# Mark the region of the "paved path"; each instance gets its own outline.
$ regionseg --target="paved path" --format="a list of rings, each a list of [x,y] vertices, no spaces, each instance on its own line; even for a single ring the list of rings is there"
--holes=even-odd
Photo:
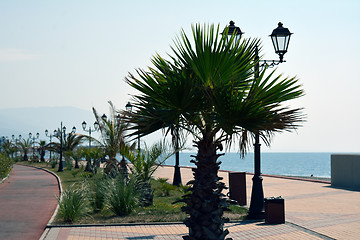
[[[52,215],[57,205],[57,201],[56,198],[59,194],[58,184],[56,178],[52,175],[42,170],[15,164],[9,178],[0,185],[0,240],[35,240],[39,239]]]
[[[360,239],[360,192],[341,189],[332,188],[329,183],[320,183],[272,177],[265,176],[263,182],[265,197],[278,196],[282,196],[285,200],[286,224],[270,225],[263,222],[245,222],[227,224],[226,226],[231,233],[227,236],[235,239],[343,239]],[[125,239],[129,240],[134,239],[182,239],[182,236],[186,234],[188,229],[182,224],[139,225],[131,225],[113,226],[64,227],[55,227],[49,228],[44,232],[43,239],[50,240],[62,240]],[[169,178],[169,182],[172,182],[173,168],[166,167],[162,167],[155,173],[155,177]],[[181,168],[183,184],[192,178],[192,173],[190,168]],[[247,175],[247,191],[248,205],[251,197],[252,175]],[[224,177],[224,181],[228,186],[228,173],[221,171],[220,176]]]

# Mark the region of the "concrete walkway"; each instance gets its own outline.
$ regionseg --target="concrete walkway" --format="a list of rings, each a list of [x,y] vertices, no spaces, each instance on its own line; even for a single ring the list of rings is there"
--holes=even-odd
[[[253,222],[247,221],[236,223],[231,223],[226,225],[230,232],[228,236],[234,239],[346,239],[360,239],[360,192],[342,189],[332,188],[329,183],[294,180],[283,178],[264,176],[263,184],[265,197],[282,196],[285,200],[286,224],[271,225],[260,222]],[[52,240],[86,240],[101,239],[105,240],[110,239],[182,239],[182,236],[186,234],[188,230],[183,224],[145,224],[147,225],[127,224],[129,225],[111,226],[62,227],[49,227],[45,231],[41,239]],[[168,178],[172,183],[173,168],[163,167],[156,172],[155,177]],[[190,168],[181,168],[182,178],[184,184],[192,178],[192,173]],[[248,204],[250,203],[252,180],[251,182],[252,175],[248,174],[246,179],[247,183],[247,190]],[[228,172],[221,172],[220,176],[224,177],[224,182],[228,185]]]
[[[57,197],[59,194],[59,190],[56,178],[52,175],[42,170],[24,166],[14,165],[13,169],[10,174],[10,177],[0,184],[0,240],[36,240],[40,238],[57,205],[56,195]]]

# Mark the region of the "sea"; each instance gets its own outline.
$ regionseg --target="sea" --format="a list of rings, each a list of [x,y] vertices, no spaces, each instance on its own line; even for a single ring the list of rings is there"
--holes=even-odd
[[[283,152],[279,153],[271,152],[261,153],[261,173],[264,174],[291,176],[295,176],[329,178],[331,177],[331,153],[327,152],[290,152]],[[239,153],[233,153],[229,152],[217,159],[222,162],[219,169],[224,170],[254,173],[254,153],[247,153],[245,157],[241,158]],[[196,155],[196,153],[184,152],[180,152],[180,166],[187,166],[194,167],[195,165],[189,161],[194,158],[190,155]],[[175,161],[175,156],[171,156],[164,164],[169,165],[174,165]]]

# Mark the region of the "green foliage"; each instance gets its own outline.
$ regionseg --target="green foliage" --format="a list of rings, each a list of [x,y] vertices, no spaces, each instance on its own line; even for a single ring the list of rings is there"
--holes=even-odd
[[[105,202],[108,190],[109,182],[110,180],[107,179],[100,175],[98,175],[94,177],[93,181],[89,182],[88,183],[90,204],[92,208],[95,213],[99,212],[104,208],[105,204]]]
[[[172,185],[167,182],[168,179],[166,178],[158,178],[157,180],[160,184],[159,188],[157,189],[158,193],[158,195],[163,197],[168,196],[170,196],[170,191],[176,190],[177,188],[177,186]]]
[[[51,163],[51,167],[54,168],[56,167],[57,163],[58,162],[54,159],[52,159],[50,163]]]
[[[118,153],[122,154],[122,150],[127,151],[134,148],[134,146],[130,146],[127,141],[126,133],[129,124],[125,122],[123,115],[119,115],[111,101],[109,101],[110,108],[110,112],[107,118],[100,117],[95,108],[93,108],[93,112],[97,122],[98,122],[101,135],[101,141],[97,141],[105,151],[105,154],[109,157],[105,165],[105,173],[113,177],[117,175],[120,170],[120,167],[116,158],[116,156]]]
[[[81,177],[85,179],[90,178],[91,178],[95,175],[94,174],[93,172],[82,172],[80,175]]]
[[[82,148],[82,156],[85,158],[87,162],[86,166],[85,171],[90,172],[97,173],[97,170],[100,166],[100,161],[102,157],[104,157],[105,154],[103,149],[99,147],[95,146],[97,147],[87,148]]]
[[[0,179],[7,177],[10,172],[12,168],[12,166],[14,162],[10,157],[5,154],[1,153],[0,154]]]
[[[86,200],[86,192],[83,185],[78,185],[72,184],[71,186],[62,192],[62,198],[58,200],[59,202],[59,215],[65,223],[66,222],[71,223],[76,221],[88,213],[88,203]]]
[[[73,169],[73,162],[70,156],[66,151],[65,154],[65,159],[66,165],[66,169],[70,171]]]
[[[156,170],[163,162],[170,157],[174,153],[169,153],[166,145],[160,142],[153,145],[148,149],[146,145],[144,150],[140,152],[129,151],[124,154],[129,160],[133,164],[129,167],[136,180],[137,189],[140,191],[140,205],[145,206],[149,206],[153,204],[153,191],[151,188],[151,180],[153,175]]]
[[[74,151],[68,152],[71,154],[69,154],[71,158],[75,161],[75,168],[78,169],[79,167],[79,162],[83,157],[84,153],[83,155],[83,148],[81,147],[79,147],[73,150]]]
[[[119,177],[113,179],[109,182],[108,189],[108,207],[115,215],[122,216],[130,214],[133,211],[137,204],[137,194],[135,182],[133,178],[132,178],[126,183],[123,178],[119,176]]]
[[[22,151],[23,157],[23,161],[28,161],[28,157],[29,149],[30,149],[32,145],[32,141],[29,139],[21,139],[19,140],[21,141],[17,142],[17,146],[20,151],[21,153]]]
[[[145,149],[140,152],[130,151],[125,154],[125,155],[132,164],[130,168],[131,171],[134,175],[138,181],[142,181],[146,182],[150,180],[158,167],[160,167],[173,153],[168,152],[168,147],[164,144],[160,142],[154,144],[149,148],[145,145]]]
[[[75,178],[78,173],[79,175],[80,169],[72,169],[71,171],[71,175]]]

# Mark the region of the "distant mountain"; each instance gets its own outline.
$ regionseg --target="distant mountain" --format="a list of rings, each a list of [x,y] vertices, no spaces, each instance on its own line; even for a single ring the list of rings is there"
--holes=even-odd
[[[13,134],[17,137],[20,133],[24,137],[28,137],[28,133],[36,134],[38,131],[41,139],[45,140],[45,129],[52,133],[55,129],[59,128],[62,121],[64,127],[65,125],[70,132],[73,126],[75,126],[78,133],[87,133],[82,130],[81,122],[85,121],[92,126],[95,120],[94,116],[91,110],[88,111],[73,107],[40,107],[36,108],[22,108],[0,109],[0,136],[7,136],[10,138]]]

